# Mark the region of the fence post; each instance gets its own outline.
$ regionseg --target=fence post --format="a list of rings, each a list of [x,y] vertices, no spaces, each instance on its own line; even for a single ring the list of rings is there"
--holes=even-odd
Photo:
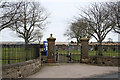
[[[81,41],[81,59],[80,57],[81,60],[80,61],[84,63],[84,62],[87,63],[88,61],[88,43],[89,39],[85,37],[84,37],[80,39]]]
[[[47,62],[50,63],[54,63],[55,61],[55,42],[56,38],[52,37],[52,35],[51,33],[49,38],[47,38],[48,44],[48,51]]]

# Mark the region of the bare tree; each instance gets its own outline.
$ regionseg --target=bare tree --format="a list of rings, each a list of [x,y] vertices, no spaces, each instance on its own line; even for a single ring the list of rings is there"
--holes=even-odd
[[[6,28],[11,28],[12,26],[15,22],[14,18],[15,20],[17,18],[16,15],[18,13],[18,9],[19,9],[21,5],[21,1],[18,5],[18,3],[10,2],[4,2],[0,1],[0,13],[1,11],[0,16],[0,31]]]
[[[34,39],[34,36],[32,36],[34,31],[37,29],[43,30],[45,26],[47,18],[48,18],[48,15],[44,8],[41,7],[39,3],[35,2],[21,2],[23,3],[18,2],[18,4],[21,4],[20,9],[19,7],[17,15],[16,17],[18,18],[14,19],[15,22],[13,26],[15,26],[11,29],[14,31],[16,31],[19,37],[24,39],[25,40],[25,44],[27,44]]]
[[[80,38],[85,37],[85,36],[89,38],[92,37],[87,33],[89,29],[90,32],[89,27],[87,27],[87,25],[84,20],[85,19],[80,18],[82,19],[79,19],[76,21],[72,23],[71,24],[69,30],[68,28],[64,35],[69,37],[70,39],[75,38],[76,38],[78,45],[80,42]]]
[[[92,30],[93,30],[94,34],[88,31],[88,34],[95,38],[99,43],[99,53],[98,53],[101,57],[102,55],[102,45],[101,47],[102,43],[102,42],[105,38],[108,33],[113,29],[114,23],[115,22],[111,21],[112,17],[110,15],[111,13],[106,4],[107,3],[99,3],[97,4],[96,2],[95,4],[91,4],[91,6],[87,9],[82,10],[83,14],[81,15],[80,16],[86,20],[86,22]]]
[[[120,34],[120,1],[116,2],[111,2],[107,3],[108,7],[108,8],[111,12],[111,15],[112,19],[111,19],[115,24],[115,26],[113,28],[115,32]]]
[[[39,30],[35,30],[33,33],[33,37],[34,37],[33,41],[38,41],[39,43],[39,45],[43,36],[42,32]]]
[[[113,39],[112,38],[108,38],[108,42],[113,42]]]

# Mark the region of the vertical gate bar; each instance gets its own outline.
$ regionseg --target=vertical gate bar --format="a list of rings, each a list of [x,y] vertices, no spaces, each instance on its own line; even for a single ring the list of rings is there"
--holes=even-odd
[[[5,61],[4,59],[6,65],[6,60],[7,62],[6,57],[6,48],[8,48],[5,44]]]
[[[8,49],[8,64],[10,64],[9,58],[10,56],[10,45],[7,46],[9,46]]]
[[[10,50],[9,59],[10,64],[11,64],[13,60],[11,60],[11,58],[13,55],[12,56],[13,52],[12,54],[13,47],[12,43],[10,46]]]

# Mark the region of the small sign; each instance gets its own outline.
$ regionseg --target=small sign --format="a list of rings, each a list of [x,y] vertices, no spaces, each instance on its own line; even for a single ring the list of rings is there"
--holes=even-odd
[[[47,41],[43,41],[43,51],[46,51],[46,55],[47,57],[47,52],[48,42]]]

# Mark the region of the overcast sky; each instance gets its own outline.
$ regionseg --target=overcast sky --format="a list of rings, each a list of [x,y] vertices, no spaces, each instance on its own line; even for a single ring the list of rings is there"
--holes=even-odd
[[[46,41],[46,38],[48,38],[52,32],[53,36],[54,37],[55,37],[57,42],[68,42],[72,40],[68,40],[67,37],[66,37],[63,35],[68,27],[69,27],[69,23],[71,22],[76,15],[77,17],[80,12],[78,9],[78,8],[82,8],[80,7],[84,8],[88,7],[90,4],[91,3],[98,1],[97,2],[103,1],[101,2],[105,1],[103,2],[107,1],[111,1],[109,0],[90,0],[84,1],[86,0],[82,1],[84,0],[40,0],[41,5],[50,13],[51,13],[51,14],[48,20],[49,20],[50,23],[46,26],[46,31],[45,29],[43,35],[44,33],[44,35],[42,39],[42,41]],[[5,29],[1,31],[0,34],[0,41],[25,41],[22,39],[17,37],[15,32],[14,32],[9,29]],[[118,34],[116,34],[112,32],[110,32],[107,36],[105,40],[103,41],[107,41],[109,39],[107,38],[112,38],[114,42],[115,41],[118,41]],[[97,41],[93,38],[89,41],[91,42],[91,41],[93,42]],[[39,0],[34,0],[37,1]]]

